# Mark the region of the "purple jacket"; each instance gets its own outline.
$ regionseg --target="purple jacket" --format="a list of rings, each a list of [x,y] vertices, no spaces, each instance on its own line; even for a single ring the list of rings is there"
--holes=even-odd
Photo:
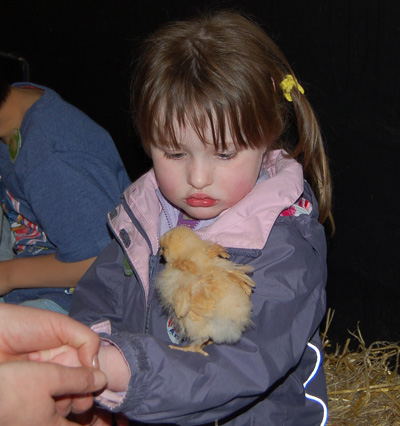
[[[168,346],[175,337],[173,330],[167,326],[168,318],[161,308],[154,287],[154,279],[163,267],[159,254],[159,221],[161,205],[156,194],[157,186],[153,171],[146,174],[128,188],[122,198],[122,204],[109,214],[109,222],[116,238],[101,254],[76,287],[70,315],[100,332],[107,331],[102,337],[119,348],[130,367],[131,375],[128,391],[120,395],[106,390],[97,401],[113,411],[123,413],[134,422],[184,425],[223,424],[239,426],[250,425],[283,425],[310,426],[327,424],[327,399],[320,338],[318,328],[325,312],[326,246],[323,227],[319,224],[317,203],[308,185],[304,183],[301,166],[293,160],[284,159],[279,151],[275,151],[265,166],[270,177],[260,183],[240,202],[220,215],[214,223],[198,231],[199,237],[217,242],[227,248],[233,262],[253,265],[256,286],[252,296],[254,325],[245,332],[237,345],[207,345],[208,356],[171,350]]]

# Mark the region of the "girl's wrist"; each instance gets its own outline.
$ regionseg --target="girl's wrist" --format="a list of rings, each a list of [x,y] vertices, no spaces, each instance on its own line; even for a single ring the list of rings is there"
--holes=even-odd
[[[131,374],[130,369],[124,357],[117,347],[111,344],[100,345],[98,357],[100,370],[104,372],[108,379],[107,389],[116,392],[125,392],[128,386]]]

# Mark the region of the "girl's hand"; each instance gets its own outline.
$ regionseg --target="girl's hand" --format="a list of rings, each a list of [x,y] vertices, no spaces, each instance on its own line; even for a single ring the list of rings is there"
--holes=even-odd
[[[108,381],[107,389],[118,392],[123,392],[127,389],[131,374],[130,369],[120,351],[114,345],[100,345],[98,367],[107,375]],[[29,359],[34,361],[58,363],[65,366],[74,367],[81,366],[79,355],[79,353],[76,349],[66,345],[53,349],[39,351],[29,354]]]
[[[64,345],[57,348],[38,351],[28,354],[28,359],[32,361],[45,362],[50,362],[62,365],[68,367],[79,367],[83,366],[80,360],[78,350],[73,347],[66,345]]]

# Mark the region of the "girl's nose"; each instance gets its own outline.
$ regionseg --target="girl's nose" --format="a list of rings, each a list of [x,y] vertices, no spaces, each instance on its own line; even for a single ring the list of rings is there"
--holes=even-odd
[[[194,189],[200,190],[212,184],[212,166],[209,161],[203,160],[192,160],[188,166],[188,182]]]

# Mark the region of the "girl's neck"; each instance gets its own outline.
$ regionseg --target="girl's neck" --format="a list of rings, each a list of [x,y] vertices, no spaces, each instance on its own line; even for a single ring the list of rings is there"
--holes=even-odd
[[[178,218],[177,226],[181,226],[180,225],[189,227],[190,229],[194,229],[198,224],[200,221],[201,220],[190,218],[192,217],[187,216],[184,212],[180,211]]]

